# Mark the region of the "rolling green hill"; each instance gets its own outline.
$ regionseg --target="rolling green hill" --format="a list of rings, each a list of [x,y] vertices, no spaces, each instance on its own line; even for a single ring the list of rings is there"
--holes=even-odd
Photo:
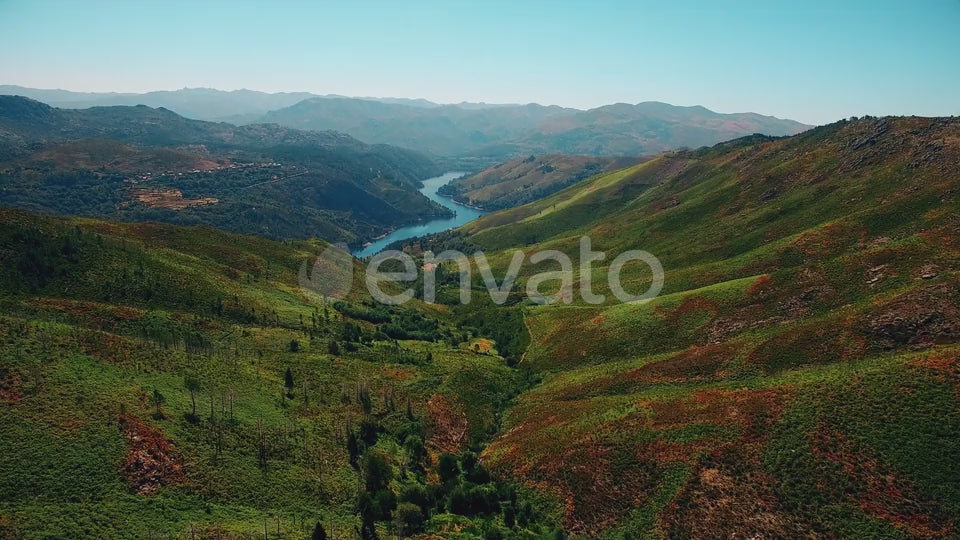
[[[960,458],[960,209],[960,120],[949,118],[865,118],[821,127],[789,138],[749,137],[697,151],[674,152],[624,170],[594,176],[537,202],[488,215],[423,247],[483,248],[501,276],[513,251],[563,250],[577,260],[579,236],[590,235],[594,248],[610,254],[591,271],[594,290],[608,295],[605,305],[569,304],[522,307],[530,343],[519,366],[542,383],[521,395],[507,413],[502,431],[482,458],[493,470],[533,485],[562,511],[567,532],[608,537],[810,537],[955,538],[960,517],[960,476],[951,464]],[[657,299],[637,304],[618,304],[604,285],[611,256],[628,249],[644,249],[658,256],[665,269],[664,289]],[[638,294],[651,282],[648,268],[626,266],[623,281],[627,290]],[[526,263],[517,289],[534,273],[556,267]]]
[[[377,305],[363,291],[359,271],[352,292],[340,302],[301,289],[301,267],[329,247],[323,241],[274,241],[207,228],[52,217],[5,209],[0,212],[0,527],[3,536],[188,537],[306,537],[319,521],[333,537],[519,538],[572,537],[954,538],[960,521],[960,291],[960,120],[943,118],[865,118],[824,126],[789,138],[750,137],[699,150],[668,153],[627,168],[598,174],[530,204],[489,214],[461,229],[421,241],[415,249],[484,249],[499,279],[514,251],[561,250],[576,259],[582,234],[609,257],[590,269],[594,292],[607,295],[607,302],[537,305],[518,293],[534,273],[555,268],[527,263],[507,304],[494,306],[474,275],[474,302],[455,305],[457,273],[442,267],[440,304]],[[662,294],[647,302],[619,304],[605,285],[611,256],[634,248],[654,253],[666,269]],[[627,291],[638,293],[652,281],[648,268],[627,265],[622,276]]]
[[[478,536],[504,530],[505,519],[529,537],[552,531],[552,517],[531,509],[529,496],[518,486],[493,480],[475,456],[496,429],[503,406],[523,385],[520,374],[448,309],[419,305],[389,309],[372,305],[358,283],[346,300],[324,299],[297,286],[299,269],[328,247],[320,241],[279,243],[252,236],[239,236],[208,228],[51,217],[0,209],[0,463],[0,537],[119,538],[211,538],[306,537],[319,523],[334,537],[429,533],[444,534],[454,530]]]
[[[440,193],[450,196],[461,203],[489,210],[494,210],[516,206],[545,197],[567,186],[600,173],[620,169],[638,162],[642,158],[612,158],[558,155],[531,156],[494,165],[477,173],[454,180],[440,189]]]

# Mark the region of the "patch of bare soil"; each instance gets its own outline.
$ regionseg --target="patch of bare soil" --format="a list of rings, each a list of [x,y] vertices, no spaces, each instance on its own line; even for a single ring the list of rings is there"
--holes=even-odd
[[[204,206],[216,204],[220,201],[216,198],[210,197],[204,197],[193,199],[184,199],[182,192],[178,189],[144,189],[135,191],[133,195],[134,200],[138,201],[151,207],[165,208],[173,210],[181,210],[195,206]]]
[[[149,495],[155,493],[161,486],[173,484],[182,479],[183,475],[180,457],[175,447],[164,435],[162,431],[130,415],[122,415],[119,420],[128,444],[128,453],[124,465],[124,474],[129,485],[140,495]]]

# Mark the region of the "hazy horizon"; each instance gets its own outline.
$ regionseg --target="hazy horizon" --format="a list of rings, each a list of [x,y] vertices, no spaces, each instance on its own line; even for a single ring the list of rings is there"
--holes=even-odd
[[[185,88],[250,89],[266,92],[304,92],[362,97],[422,98],[438,103],[533,103],[587,109],[609,104],[654,101],[686,106],[700,105],[717,112],[752,112],[816,125],[855,115],[903,115],[946,116],[960,113],[960,103],[952,90],[960,86],[958,65],[960,2],[933,0],[912,5],[889,2],[812,2],[802,6],[749,1],[731,7],[692,3],[617,2],[556,4],[534,2],[434,7],[430,2],[346,4],[276,3],[266,10],[249,2],[165,3],[126,4],[107,0],[79,5],[43,0],[26,3],[0,3],[0,80],[25,87],[90,92],[141,93]]]
[[[9,83],[0,81],[0,87],[11,86],[40,91],[63,91],[84,94],[142,95],[160,92],[171,92],[195,90],[205,90],[221,92],[254,92],[274,95],[308,93],[318,98],[336,98],[370,100],[397,100],[420,101],[424,100],[439,106],[458,105],[514,106],[537,105],[548,107],[554,106],[585,111],[605,106],[622,104],[633,105],[644,103],[662,103],[673,106],[688,108],[704,106],[697,103],[688,104],[673,103],[657,100],[647,100],[630,103],[621,101],[601,104],[593,107],[586,108],[554,103],[530,102],[495,102],[473,101],[440,102],[424,98],[420,96],[404,96],[384,95],[380,96],[366,95],[346,95],[330,93],[312,92],[300,90],[268,91],[245,87],[228,89],[208,87],[187,87],[154,89],[143,92],[129,92],[86,90],[76,90],[69,88],[45,88],[31,87],[23,84]],[[723,114],[754,113],[786,120],[795,120],[797,119],[765,114],[758,111],[721,111],[706,107],[713,112]]]

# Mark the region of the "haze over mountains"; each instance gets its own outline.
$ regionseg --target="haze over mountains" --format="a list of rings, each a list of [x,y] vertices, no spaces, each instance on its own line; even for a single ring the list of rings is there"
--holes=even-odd
[[[632,104],[617,103],[588,110],[533,104],[474,104],[442,105],[419,99],[318,96],[307,93],[268,93],[245,90],[228,92],[210,89],[187,89],[140,94],[80,93],[61,90],[41,90],[12,86],[0,86],[0,94],[23,95],[58,107],[71,108],[110,105],[144,105],[166,108],[190,118],[243,124],[269,122],[300,129],[341,131],[368,143],[383,143],[401,146],[445,158],[460,158],[459,164],[487,164],[533,153],[562,153],[601,156],[635,156],[684,147],[700,147],[755,133],[777,136],[796,134],[810,127],[798,122],[752,113],[720,114],[699,106],[681,107],[655,102]]]

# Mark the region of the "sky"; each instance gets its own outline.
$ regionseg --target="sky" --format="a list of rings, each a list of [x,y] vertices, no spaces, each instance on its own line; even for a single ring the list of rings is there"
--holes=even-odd
[[[701,105],[719,112],[755,112],[817,124],[860,115],[960,115],[960,0],[703,1],[522,1],[281,1],[154,1],[0,0],[0,84],[82,91],[142,92],[193,87],[313,92],[358,96],[425,98],[435,102],[540,103],[585,108],[620,102],[661,101],[678,105]]]

